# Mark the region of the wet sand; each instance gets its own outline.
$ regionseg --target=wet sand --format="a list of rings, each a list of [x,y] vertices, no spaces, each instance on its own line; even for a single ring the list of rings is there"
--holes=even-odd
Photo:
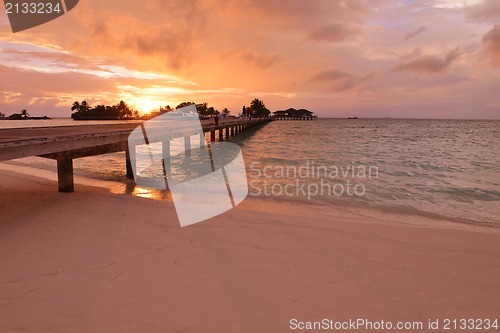
[[[249,198],[235,209],[205,222],[180,229],[172,203],[110,193],[108,189],[77,184],[75,194],[58,194],[56,181],[4,169],[0,166],[0,332],[291,332],[289,320],[314,321],[323,319],[342,320],[364,318],[374,321],[421,321],[427,324],[428,319],[461,318],[495,318],[500,307],[500,233],[489,229],[468,230],[446,226],[429,226],[405,224],[395,220],[366,218],[325,207],[287,204]]]

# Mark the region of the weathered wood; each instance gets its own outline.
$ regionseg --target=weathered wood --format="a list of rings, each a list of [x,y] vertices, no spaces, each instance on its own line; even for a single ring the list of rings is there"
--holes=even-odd
[[[105,154],[119,152],[127,150],[127,142],[120,142],[116,143],[91,147],[87,147],[83,148],[59,152],[47,154],[39,155],[41,157],[58,160],[59,159],[74,159]]]
[[[186,156],[190,156],[191,154],[191,137],[189,136],[185,136],[184,138],[184,142],[185,152]]]
[[[58,182],[58,186],[59,192],[65,193],[69,193],[74,192],[73,168],[73,163],[72,159],[58,159],[57,162]]]
[[[88,125],[78,126],[49,127],[33,128],[9,129],[0,129],[0,161],[25,157],[34,156],[47,155],[57,153],[74,151],[86,148],[90,148],[86,153],[80,152],[81,157],[90,156],[94,155],[93,151],[94,147],[123,143],[128,141],[128,137],[132,131],[140,125],[139,123],[129,123],[125,124]],[[219,127],[226,128],[233,125],[241,124],[245,130],[249,124],[258,125],[272,120],[269,118],[246,121],[226,121],[220,124]],[[214,128],[211,124],[205,123],[202,127],[203,132],[211,132]],[[149,141],[154,142],[158,142],[164,140],[161,135],[157,137],[153,135],[148,137]],[[173,138],[188,135],[180,129],[178,133],[169,133]],[[125,145],[121,145],[119,149],[126,150]],[[99,155],[99,147],[95,152]],[[199,134],[197,133],[190,133],[193,135]],[[70,153],[75,155],[77,159],[76,153]]]
[[[162,149],[163,165],[164,169],[167,174],[170,173],[171,164],[170,141],[168,140],[166,140],[162,142]]]
[[[199,136],[200,146],[205,146],[206,144],[205,131],[204,133],[203,131],[199,133]]]
[[[95,125],[10,129],[0,129],[0,161],[31,156],[39,156],[57,160],[58,185],[60,192],[74,192],[73,169],[73,159],[123,151],[126,151],[126,169],[128,178],[133,178],[133,161],[135,161],[135,149],[128,150],[128,138],[131,132],[138,127],[139,123]],[[182,129],[168,133],[170,138],[185,137],[185,146],[188,151],[191,147],[190,136],[188,143],[187,136],[200,135],[200,145],[206,145],[205,132],[210,132],[210,140],[215,143],[215,129],[219,130],[219,139],[225,135],[227,139],[248,128],[268,122],[270,118],[247,121],[230,121],[224,122],[217,127],[207,123],[203,124],[201,133],[194,133]],[[170,169],[170,141],[165,141],[164,135],[153,135],[147,137],[150,142],[162,142],[165,168]],[[237,126],[242,129],[240,131],[234,130]]]
[[[125,151],[126,153],[126,175],[128,179],[134,179],[134,174],[133,170],[134,170],[132,163],[135,163],[136,159],[135,154],[135,146],[129,147],[128,144]]]
[[[122,133],[87,135],[80,135],[72,137],[45,138],[24,140],[20,140],[2,144],[0,144],[0,161],[32,156],[38,156],[46,154],[51,154],[56,152],[60,152],[76,150],[84,148],[88,148],[127,141],[130,132],[122,132]],[[3,130],[0,130],[0,135],[2,134]]]

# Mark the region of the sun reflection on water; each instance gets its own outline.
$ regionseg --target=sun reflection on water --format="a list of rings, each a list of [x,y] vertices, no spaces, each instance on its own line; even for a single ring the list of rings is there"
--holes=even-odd
[[[172,201],[170,190],[163,190],[147,188],[139,186],[131,182],[126,182],[128,183],[117,184],[111,187],[109,191],[113,194],[130,194],[133,196],[148,199],[160,201]]]

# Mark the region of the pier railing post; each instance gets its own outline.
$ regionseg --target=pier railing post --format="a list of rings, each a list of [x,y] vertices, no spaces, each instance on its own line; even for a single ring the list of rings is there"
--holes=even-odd
[[[74,192],[73,166],[72,159],[57,159],[58,182],[58,186],[59,192],[65,193],[69,193]]]
[[[201,131],[199,134],[200,147],[204,146],[206,145],[205,132]]]
[[[127,145],[125,152],[126,152],[126,174],[128,179],[134,179],[133,167],[132,165],[131,158],[130,149],[133,148],[133,150],[132,154],[134,154],[133,159],[135,162],[135,146],[133,147],[131,147]]]
[[[191,137],[189,136],[185,136],[184,139],[184,143],[186,156],[190,156],[191,154]]]
[[[171,162],[170,149],[170,140],[166,140],[162,141],[162,150],[163,164],[165,172],[168,174],[170,173]]]

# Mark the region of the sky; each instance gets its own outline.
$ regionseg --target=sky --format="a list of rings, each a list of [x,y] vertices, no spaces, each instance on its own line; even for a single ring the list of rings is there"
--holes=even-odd
[[[222,1],[210,0],[80,0],[78,6],[64,16],[40,26],[13,34],[7,16],[1,6],[0,19],[0,111],[8,115],[25,109],[33,116],[70,117],[72,102],[85,100],[92,104],[117,104],[121,99],[143,113],[167,105],[174,107],[184,101],[205,102],[219,110],[226,107],[235,115],[254,98],[262,99],[271,111],[292,107],[309,109],[321,117],[378,117],[500,119],[500,1],[496,0],[232,0]]]

